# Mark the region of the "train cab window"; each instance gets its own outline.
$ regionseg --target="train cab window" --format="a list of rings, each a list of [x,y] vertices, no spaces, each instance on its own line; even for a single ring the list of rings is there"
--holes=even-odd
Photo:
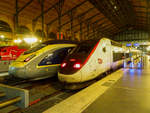
[[[105,51],[106,53],[106,47],[105,47],[102,49],[104,53]]]
[[[90,52],[97,42],[98,41],[94,41],[92,42],[88,41],[86,42],[87,41],[80,43],[72,52],[72,53],[76,53],[85,54],[85,55],[89,53],[90,53]]]
[[[3,50],[1,51],[3,52],[7,52],[7,50],[5,49]]]
[[[71,51],[69,50],[74,48],[72,47],[68,48],[63,48],[59,49],[54,52],[47,55],[39,64],[39,66],[46,65],[56,64],[60,64],[68,53],[69,52]]]

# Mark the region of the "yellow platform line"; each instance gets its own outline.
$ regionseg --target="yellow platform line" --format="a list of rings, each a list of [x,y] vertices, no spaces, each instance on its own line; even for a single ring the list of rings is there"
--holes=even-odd
[[[108,85],[110,86],[106,85],[103,85],[108,83],[112,85],[123,76],[124,72],[128,70],[129,69],[121,69],[111,74],[95,83],[88,87],[82,90],[76,94],[73,95],[65,100],[50,108],[43,112],[44,113],[81,113],[83,111],[92,103],[112,86]]]

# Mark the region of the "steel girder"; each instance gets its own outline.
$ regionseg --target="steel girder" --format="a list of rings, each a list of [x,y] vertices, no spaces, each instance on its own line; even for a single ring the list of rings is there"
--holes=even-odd
[[[70,14],[70,11],[75,9],[79,7],[88,1],[86,0],[84,1],[72,8],[61,15],[62,17],[68,14],[69,12]],[[54,19],[47,24],[48,25],[50,25],[59,19],[57,18]]]
[[[108,0],[89,0],[94,6],[108,18],[117,28],[121,28],[122,26],[129,25],[133,25],[134,21],[135,21],[133,9],[131,6],[130,2],[127,0],[110,0],[112,1]],[[129,19],[126,17],[130,17]],[[121,6],[123,7],[120,7]]]

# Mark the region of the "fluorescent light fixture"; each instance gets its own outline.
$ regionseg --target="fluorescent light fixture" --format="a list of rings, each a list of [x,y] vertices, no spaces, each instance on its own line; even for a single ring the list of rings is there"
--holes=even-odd
[[[146,48],[148,52],[149,50],[150,52],[150,46],[149,46]]]
[[[0,35],[1,39],[2,38],[6,37],[4,35]]]
[[[29,44],[30,44],[34,43],[38,41],[38,39],[34,37],[30,37],[32,38],[24,38],[24,41]]]
[[[23,41],[21,39],[17,39],[13,41],[16,43],[21,43]]]

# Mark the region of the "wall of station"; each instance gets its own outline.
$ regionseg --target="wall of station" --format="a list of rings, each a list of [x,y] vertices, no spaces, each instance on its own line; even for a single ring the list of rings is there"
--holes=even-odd
[[[18,39],[16,38],[23,39],[25,37],[29,37],[34,36],[40,39],[43,39],[43,37],[35,35],[37,31],[40,31],[40,29],[42,33],[42,26],[41,22],[38,22],[34,25],[33,26],[32,20],[24,17],[20,17],[19,15],[18,22],[18,26],[23,26],[23,27],[28,29],[30,31],[27,33],[16,33],[15,28],[14,16],[10,15],[5,15],[0,13],[0,22],[1,20],[0,24],[0,46],[5,46],[14,45],[13,41],[12,40]],[[44,40],[48,39],[49,34],[48,36],[48,34],[51,32],[57,33],[57,31],[51,27],[51,30],[50,28],[48,32],[47,27],[48,26],[44,25]],[[9,24],[5,26],[4,24],[3,26],[3,22]],[[7,29],[8,26],[11,30],[9,32]],[[2,37],[1,36],[4,36],[4,38]],[[4,30],[3,28],[4,26]],[[21,31],[23,31],[22,29]]]
[[[10,28],[12,29],[12,33],[8,32],[5,33],[0,31],[0,36],[2,34],[6,35],[7,34],[11,36],[9,36],[11,39],[16,38],[14,26],[15,26],[14,21],[14,17],[9,15],[0,14],[0,21],[3,21],[9,24]],[[33,31],[33,29],[32,20],[26,19],[28,18],[20,17],[19,18],[19,23],[18,21],[19,26],[24,26],[28,28],[33,35],[34,33],[37,29],[42,29],[42,26],[40,22],[37,22],[35,27]],[[46,28],[46,24],[44,27],[44,31],[47,37]]]
[[[140,42],[147,40],[145,41],[149,40],[149,36],[150,36],[148,32],[147,31],[135,30],[129,30],[119,33],[115,36],[114,37],[113,39],[116,41],[121,42],[127,42],[125,41],[130,42],[128,41],[134,42],[138,41],[138,42],[142,41]]]
[[[50,37],[54,37],[52,38],[54,39],[58,38],[58,28],[54,25],[56,24],[52,24],[48,29],[46,23],[44,26],[44,38],[41,36],[39,36],[35,35],[37,31],[41,30],[42,32],[42,25],[40,21],[37,21],[35,24],[35,26],[32,22],[32,20],[25,17],[20,17],[19,15],[18,22],[18,26],[22,26],[27,28],[30,32],[31,33],[24,33],[26,34],[20,33],[16,33],[15,28],[14,16],[9,15],[5,15],[0,13],[0,21],[6,22],[9,26],[12,31],[13,32],[5,32],[0,30],[0,36],[3,35],[9,39],[11,40],[14,39],[12,40],[19,38],[23,39],[23,37],[30,37],[28,36],[32,35],[39,38],[40,40],[42,39],[46,40],[49,39],[53,39]],[[63,37],[63,39],[72,40],[72,38],[71,35],[67,34],[66,33],[62,28],[62,31],[60,35],[64,36]],[[6,42],[2,40],[0,40],[0,42],[1,46],[6,45],[13,45],[12,42],[6,41],[8,42]],[[74,37],[76,37],[73,40],[80,40],[80,36],[78,34],[80,33],[76,33]],[[1,28],[1,24],[0,26]],[[57,36],[54,36],[55,35]]]

